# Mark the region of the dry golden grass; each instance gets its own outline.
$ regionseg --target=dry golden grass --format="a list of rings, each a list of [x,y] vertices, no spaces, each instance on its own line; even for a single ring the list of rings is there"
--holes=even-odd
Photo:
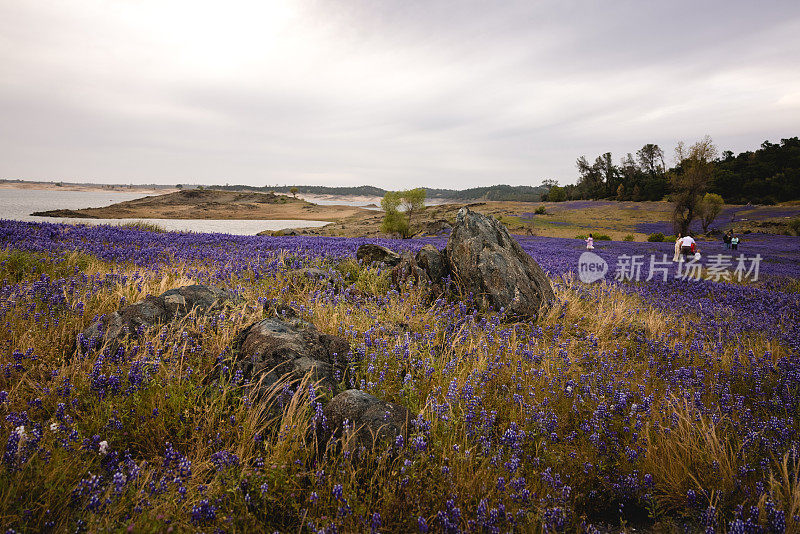
[[[714,423],[696,412],[685,399],[673,398],[669,405],[672,409],[665,411],[658,427],[649,428],[646,434],[647,448],[645,466],[656,478],[657,499],[666,510],[677,510],[686,506],[686,495],[689,490],[695,491],[699,499],[709,505],[717,506],[720,494],[730,498],[735,495],[736,478],[739,466],[739,446],[733,443],[726,432],[720,431],[724,426],[724,420]]]
[[[113,446],[130,450],[142,470],[132,495],[160,481],[166,441],[191,460],[193,477],[184,481],[190,500],[182,502],[173,486],[137,517],[136,530],[157,531],[166,527],[159,516],[174,518],[176,530],[193,530],[188,511],[205,495],[226,495],[228,512],[239,514],[233,532],[274,528],[299,530],[308,519],[331,518],[343,504],[330,497],[335,484],[340,484],[356,514],[380,513],[387,531],[414,529],[417,516],[439,508],[452,494],[461,496],[464,516],[474,515],[482,497],[496,493],[499,461],[482,453],[476,437],[530,417],[530,406],[557,414],[560,441],[552,441],[539,429],[525,448],[527,490],[542,497],[552,491],[540,478],[546,465],[570,474],[573,493],[568,503],[580,511],[589,491],[604,482],[598,474],[583,474],[583,463],[602,465],[603,457],[584,436],[568,444],[562,438],[592,415],[592,399],[581,401],[565,393],[565,383],[596,371],[645,386],[643,395],[656,395],[648,428],[641,431],[646,453],[638,466],[654,476],[657,504],[666,513],[682,513],[688,489],[722,509],[736,500],[739,445],[727,428],[728,421],[699,416],[685,400],[666,396],[663,382],[649,376],[648,360],[621,356],[637,352],[639,335],[674,349],[686,337],[688,317],[674,317],[649,307],[636,296],[610,284],[584,285],[567,276],[556,281],[556,306],[539,324],[504,324],[494,315],[459,316],[460,324],[454,326],[449,306],[431,301],[423,288],[408,286],[389,292],[388,273],[345,264],[338,271],[353,283],[292,277],[282,268],[275,276],[257,281],[247,272],[224,283],[239,290],[243,300],[210,316],[192,314],[169,326],[148,331],[140,342],[128,341],[125,350],[147,346],[161,358],[148,386],[128,397],[98,398],[89,381],[95,358],[66,357],[74,337],[98,315],[115,311],[120,305],[203,280],[191,274],[203,266],[178,264],[156,272],[124,265],[114,266],[76,256],[64,260],[68,266],[83,263],[84,273],[126,275],[128,279],[96,288],[86,300],[84,314],[60,312],[58,326],[45,325],[30,314],[15,314],[1,340],[13,347],[35,347],[43,361],[8,381],[0,374],[0,386],[13,398],[33,398],[49,369],[58,368],[58,380],[69,380],[79,393],[73,421],[83,437],[113,435]],[[228,351],[238,331],[265,316],[259,302],[275,298],[305,309],[303,316],[324,332],[346,336],[354,347],[361,346],[368,331],[374,345],[366,349],[357,374],[376,396],[400,402],[430,424],[425,454],[392,457],[379,451],[362,457],[362,464],[345,459],[336,449],[355,450],[354,442],[331,448],[315,459],[314,406],[308,395],[308,376],[285,402],[279,422],[274,407],[284,383],[276,384],[266,398],[253,405],[243,395],[244,389],[224,380],[215,382],[215,359]],[[56,529],[67,529],[78,513],[70,504],[70,492],[89,472],[100,473],[102,460],[93,452],[72,453],[56,447],[49,464],[33,462],[4,479],[10,482],[0,489],[0,508],[11,511],[2,520],[18,521],[21,499],[32,510],[48,507],[65,518]],[[769,490],[774,501],[795,515],[800,502],[797,462],[787,457],[775,462]],[[460,393],[484,374],[492,376],[475,391],[485,408],[496,411],[496,423],[489,429],[468,427],[464,417],[470,408],[462,398],[447,396],[450,386]],[[90,531],[115,530],[135,504],[130,496],[101,516],[91,516]],[[240,459],[234,474],[218,471],[208,458],[220,449],[230,451]],[[520,515],[522,530],[535,530],[546,507],[535,502]],[[731,369],[733,345],[725,345],[710,370]],[[113,434],[104,427],[115,411],[124,422],[125,434]],[[750,341],[755,352],[781,348],[757,339]],[[253,486],[248,505],[237,485],[244,480]],[[74,310],[85,295],[79,292],[66,303],[65,310]],[[43,410],[54,414],[57,401],[48,397]],[[363,524],[343,519],[346,529],[360,530]],[[623,419],[613,429],[628,440]],[[260,484],[267,483],[271,492],[259,496]],[[46,434],[46,446],[53,447],[54,436]],[[316,505],[309,500],[312,490],[319,496]],[[620,473],[631,468],[619,460]]]

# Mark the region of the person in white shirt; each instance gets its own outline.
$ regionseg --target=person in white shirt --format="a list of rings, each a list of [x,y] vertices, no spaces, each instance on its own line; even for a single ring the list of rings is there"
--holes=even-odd
[[[696,246],[696,242],[690,235],[686,235],[681,240],[681,254],[686,258],[694,255]]]
[[[594,249],[593,242],[593,237],[591,232],[586,240],[586,246],[587,250],[592,250]]]

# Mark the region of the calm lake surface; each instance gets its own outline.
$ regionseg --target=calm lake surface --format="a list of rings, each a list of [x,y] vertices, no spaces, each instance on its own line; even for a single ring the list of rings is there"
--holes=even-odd
[[[324,221],[290,220],[232,220],[182,219],[84,219],[30,216],[34,212],[58,209],[77,209],[102,207],[121,202],[149,196],[145,194],[113,191],[104,192],[64,191],[37,189],[28,189],[0,188],[0,219],[56,223],[79,224],[109,224],[116,225],[128,222],[143,221],[157,224],[167,230],[252,235],[265,230],[277,230],[288,228],[320,227],[330,223]]]

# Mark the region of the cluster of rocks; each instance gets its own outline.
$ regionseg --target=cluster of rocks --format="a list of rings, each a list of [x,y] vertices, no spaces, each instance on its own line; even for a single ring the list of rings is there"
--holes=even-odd
[[[339,384],[348,382],[354,357],[346,338],[322,333],[311,324],[303,321],[292,308],[283,305],[268,309],[273,316],[251,324],[239,332],[234,340],[230,359],[222,364],[228,367],[225,373],[243,381],[251,399],[264,401],[285,384],[296,385],[308,377],[316,384],[320,399],[331,399],[322,409],[327,424],[316,430],[321,444],[329,443],[331,439],[346,438],[349,444],[371,450],[377,443],[382,447],[395,443],[399,435],[406,438],[411,417],[409,411],[401,405],[385,401],[357,389],[338,391]],[[446,248],[441,251],[428,244],[413,255],[407,251],[400,254],[380,246],[368,244],[358,248],[357,258],[364,263],[377,262],[392,266],[392,276],[398,283],[411,277],[418,282],[441,284],[449,277],[464,292],[469,293],[486,306],[504,310],[509,315],[535,318],[548,310],[553,299],[553,291],[543,271],[529,255],[525,253],[499,222],[464,208],[459,211]],[[124,307],[89,326],[83,333],[85,346],[118,342],[126,335],[139,336],[145,329],[179,319],[190,313],[208,313],[239,300],[236,296],[224,290],[207,286],[193,285],[171,290]],[[320,271],[303,274],[324,277],[327,273]],[[345,425],[348,429],[347,436],[342,435]]]
[[[281,305],[269,309],[274,316],[251,324],[237,334],[232,345],[232,356],[226,374],[241,378],[251,399],[264,401],[283,383],[295,387],[310,374],[310,380],[316,384],[320,399],[332,399],[322,409],[328,424],[316,430],[322,443],[342,436],[342,427],[346,421],[353,430],[351,442],[371,450],[377,442],[382,446],[393,443],[397,436],[406,434],[410,415],[404,406],[384,401],[360,390],[338,391],[338,385],[349,378],[351,355],[349,341],[342,337],[321,333],[314,325],[302,321],[292,307]],[[199,315],[218,311],[226,305],[241,301],[236,296],[222,289],[200,285],[191,285],[170,290],[158,296],[148,296],[143,300],[123,307],[108,316],[98,319],[82,332],[84,349],[90,346],[115,346],[127,336],[138,338],[147,329],[176,321],[191,313]],[[221,368],[214,374],[219,380]]]
[[[297,385],[308,375],[321,399],[331,399],[323,408],[326,424],[315,429],[321,444],[343,437],[343,427],[346,422],[352,428],[351,445],[372,450],[376,444],[383,447],[394,442],[399,435],[407,436],[410,412],[401,405],[382,400],[361,390],[354,389],[338,392],[338,384],[349,382],[350,364],[357,363],[350,351],[349,342],[343,337],[321,333],[312,325],[303,321],[288,307],[280,309],[280,317],[268,318],[250,325],[238,334],[233,345],[233,367],[228,371],[242,377],[250,385],[251,399],[263,400],[265,396],[278,393],[278,386],[285,384]]]
[[[431,245],[426,245],[413,256],[407,250],[401,254],[373,244],[362,245],[357,252],[357,258],[364,263],[383,263],[392,267],[392,277],[395,284],[412,277],[415,282],[425,282],[440,288],[443,281],[449,276],[463,294],[470,294],[484,307],[502,311],[510,318],[535,319],[548,312],[554,299],[552,287],[543,270],[519,245],[511,236],[505,227],[494,218],[463,208],[458,213],[445,249],[440,251]]]

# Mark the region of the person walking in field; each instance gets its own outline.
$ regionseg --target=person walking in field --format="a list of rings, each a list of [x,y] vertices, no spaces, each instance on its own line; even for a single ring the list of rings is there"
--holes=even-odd
[[[586,249],[588,250],[592,250],[594,249],[593,242],[593,234],[592,236],[591,232],[586,240]]]
[[[723,240],[726,249],[730,249],[731,247],[732,235],[732,230],[729,229],[724,235],[723,233]]]
[[[730,246],[732,250],[738,250],[739,238],[731,234],[730,242]]]
[[[674,254],[673,261],[676,262],[680,261],[681,244],[682,236],[679,232],[678,234],[675,242],[674,249]]]

